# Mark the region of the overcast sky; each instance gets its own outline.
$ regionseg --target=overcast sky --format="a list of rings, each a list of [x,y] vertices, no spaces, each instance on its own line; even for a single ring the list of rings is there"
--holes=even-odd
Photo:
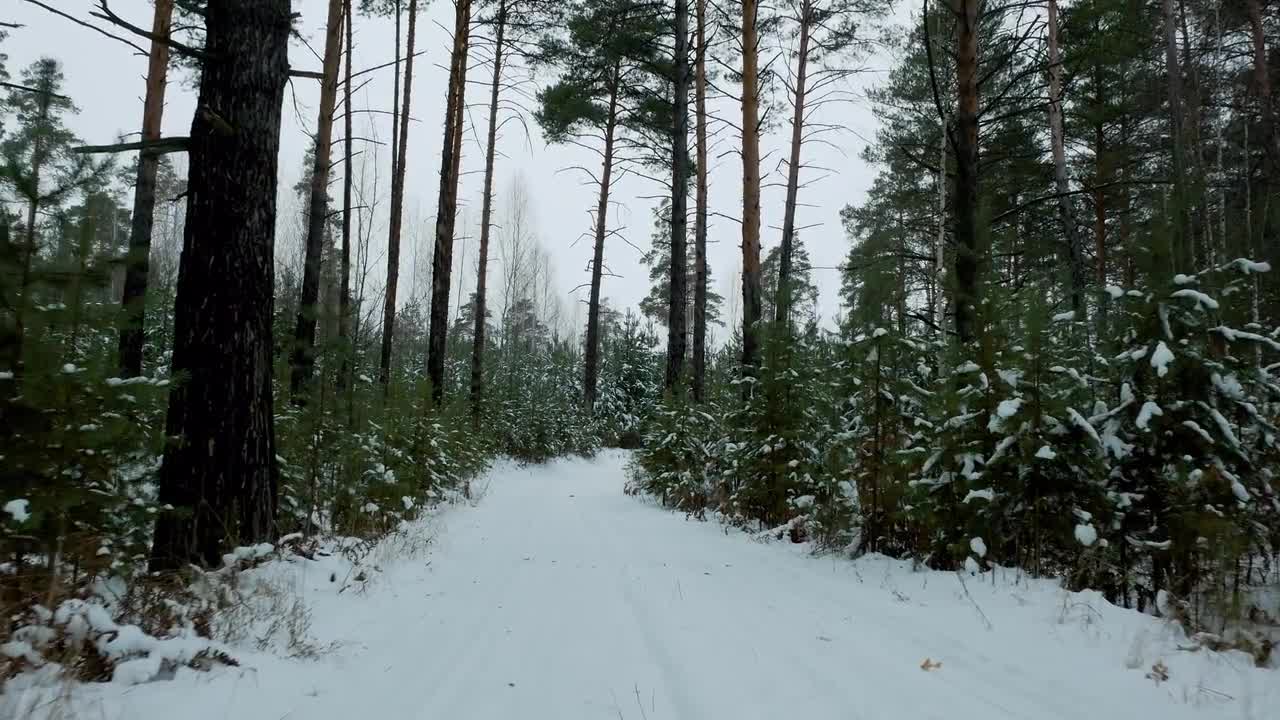
[[[122,133],[136,132],[140,124],[146,60],[126,46],[20,0],[10,0],[1,19],[23,24],[5,43],[11,74],[44,55],[63,62],[69,93],[81,110],[68,124],[87,143],[109,143]],[[591,241],[579,238],[592,227],[588,211],[596,203],[595,189],[581,184],[582,176],[562,169],[574,165],[598,166],[599,158],[580,148],[547,145],[530,119],[531,137],[516,123],[508,123],[500,139],[495,187],[499,206],[517,174],[526,180],[538,234],[553,258],[558,283],[567,298],[587,280]],[[413,91],[406,186],[406,224],[403,245],[401,301],[417,251],[420,264],[428,264],[434,221],[447,69],[448,31],[452,26],[452,2],[434,0],[419,20],[418,48],[427,52],[416,61]],[[805,158],[834,172],[807,172],[801,180],[819,180],[801,190],[797,222],[816,267],[833,268],[843,261],[849,246],[838,217],[845,204],[861,202],[875,172],[858,157],[877,125],[870,106],[863,100],[825,108],[818,119],[847,127],[847,131],[826,137],[834,146],[814,145],[806,149]],[[740,226],[730,218],[741,216],[741,159],[733,150],[738,141],[725,135],[710,164],[711,212],[709,235],[709,259],[715,284],[733,311],[737,304],[728,300],[740,269]],[[319,86],[316,81],[294,80],[286,91],[281,144],[281,236],[293,231],[286,214],[298,212],[288,190],[299,178],[309,133],[314,127]],[[487,120],[487,93],[484,84],[492,72],[473,59],[468,96],[468,127],[464,145],[459,233],[477,234],[484,154],[480,143]],[[781,115],[762,144],[764,181],[762,239],[765,250],[779,243],[783,201],[783,169],[780,164],[789,136],[788,115]],[[648,248],[653,197],[663,191],[652,182],[632,177],[617,185],[609,227],[622,227],[627,241]],[[606,277],[603,293],[615,307],[634,307],[648,290],[648,276],[638,251],[618,238],[606,247],[606,265],[620,277]],[[390,20],[356,17],[355,69],[377,65],[392,59],[394,31]],[[171,76],[164,121],[166,135],[188,135],[195,101],[194,81],[187,72]],[[293,0],[303,34],[317,52],[322,51],[326,0]],[[393,77],[384,71],[362,89],[354,104],[358,108],[390,109]],[[838,311],[839,272],[819,269],[820,314],[829,321]],[[112,0],[111,8],[139,26],[150,27],[151,3],[147,0]],[[475,237],[459,241],[454,250],[467,293],[474,284]],[[880,56],[862,61],[867,70],[850,81],[848,88],[856,93],[881,80],[888,61]],[[390,139],[390,120],[386,114],[358,116],[355,135]],[[290,55],[292,67],[318,71],[320,64],[308,48],[295,41]],[[57,8],[88,20],[94,0],[49,0]],[[389,189],[389,146],[380,146],[381,193]],[[385,221],[383,217],[375,253],[380,274],[385,272]],[[586,317],[568,301],[569,321]],[[733,116],[736,102],[717,106]],[[367,127],[372,117],[379,127]]]

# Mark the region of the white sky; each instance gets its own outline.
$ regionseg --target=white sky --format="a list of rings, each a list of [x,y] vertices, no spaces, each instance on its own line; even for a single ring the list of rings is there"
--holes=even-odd
[[[2,19],[25,24],[5,41],[11,75],[41,56],[52,56],[63,62],[69,94],[82,111],[67,124],[88,143],[108,143],[139,128],[146,61],[126,46],[20,0],[8,2]],[[590,241],[579,237],[591,228],[588,212],[596,203],[594,187],[579,185],[580,175],[557,171],[569,165],[598,165],[598,158],[580,148],[546,145],[530,118],[531,139],[513,122],[500,139],[495,188],[499,207],[515,175],[526,178],[539,237],[552,256],[559,285],[566,295],[588,280]],[[420,122],[411,123],[400,300],[404,301],[416,250],[421,264],[428,266],[436,200],[448,43],[453,11],[450,1],[434,0],[419,19],[418,48],[427,52],[416,60],[411,115]],[[832,268],[842,262],[849,247],[838,217],[845,204],[862,201],[875,172],[857,157],[875,131],[876,121],[867,102],[826,107],[818,119],[847,126],[848,132],[826,136],[838,149],[817,144],[806,148],[805,159],[835,170],[833,174],[801,190],[797,221],[815,266]],[[469,125],[464,144],[459,234],[466,230],[473,237],[455,244],[456,269],[465,262],[463,297],[473,285],[484,155],[479,141],[487,124],[488,93],[483,84],[492,72],[473,59],[468,91]],[[288,242],[297,210],[288,189],[298,180],[319,93],[317,81],[294,80],[286,91],[280,160],[280,242]],[[779,242],[784,194],[781,164],[789,137],[789,110],[783,111],[762,144],[764,181],[762,238],[765,250]],[[663,191],[651,182],[632,176],[616,187],[610,227],[625,227],[625,237],[640,248],[648,248],[653,198]],[[619,277],[606,277],[603,293],[615,308],[635,307],[648,290],[647,268],[639,264],[639,252],[618,238],[606,246],[606,263]],[[740,226],[727,218],[711,217],[708,256],[719,293],[726,296],[726,312],[736,312],[734,279],[740,271]],[[711,211],[735,218],[741,214],[741,160],[732,150],[738,140],[726,135],[710,165]],[[392,59],[394,30],[390,20],[356,16],[356,70]],[[164,121],[165,135],[188,135],[195,99],[192,77],[171,75]],[[316,52],[322,51],[326,0],[294,0],[302,31]],[[828,322],[838,311],[839,274],[833,268],[814,271],[820,290],[819,312]],[[393,77],[384,70],[362,92],[355,106],[390,110]],[[111,8],[139,26],[151,27],[151,4],[146,0],[112,0]],[[865,62],[868,71],[852,80],[853,91],[881,80],[888,60],[878,56]],[[389,115],[357,115],[355,136],[369,136],[368,118],[376,118],[378,138],[390,140]],[[295,42],[290,54],[293,67],[318,71],[320,64],[307,48]],[[86,19],[94,0],[48,0],[59,9]],[[379,190],[388,193],[390,146],[377,147],[383,172]],[[569,302],[569,322],[582,323],[586,312]],[[385,273],[385,258],[378,246],[375,275]],[[385,217],[375,239],[385,245]],[[736,103],[727,102],[722,109],[732,117]],[[458,297],[456,271],[451,303]],[[824,174],[813,170],[802,181]],[[910,10],[899,6],[900,20]]]

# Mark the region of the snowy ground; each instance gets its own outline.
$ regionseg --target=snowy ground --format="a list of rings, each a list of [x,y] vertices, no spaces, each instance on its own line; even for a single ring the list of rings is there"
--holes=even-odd
[[[245,666],[204,673],[183,670],[172,680],[130,687],[112,684],[82,687],[55,704],[63,716],[117,720],[206,720],[588,719],[692,720],[776,718],[895,720],[1222,718],[1280,718],[1280,672],[1255,670],[1244,656],[1178,651],[1179,632],[1160,621],[1109,606],[1094,594],[1071,594],[1000,571],[962,580],[954,574],[922,572],[883,558],[814,558],[785,543],[765,543],[675,514],[622,494],[624,453],[607,453],[593,461],[564,461],[538,468],[503,467],[491,474],[487,496],[475,507],[454,508],[435,520],[435,542],[425,555],[387,562],[365,592],[339,592],[329,563],[299,563],[295,581],[312,610],[312,635],[327,648],[314,660],[284,659],[261,653],[240,654]],[[1167,681],[1148,677],[1157,662],[1167,668]]]

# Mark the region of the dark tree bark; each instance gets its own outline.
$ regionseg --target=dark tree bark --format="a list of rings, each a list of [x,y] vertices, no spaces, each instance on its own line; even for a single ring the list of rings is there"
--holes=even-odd
[[[331,164],[332,133],[337,93],[339,62],[342,48],[343,0],[329,0],[325,46],[323,58],[321,89],[309,192],[308,220],[301,297],[296,321],[291,362],[290,392],[292,402],[297,405],[305,404],[314,370],[318,302],[320,289],[322,256],[325,244],[329,202],[328,189]]]
[[[353,192],[353,156],[352,69],[353,51],[352,0],[344,0],[345,51],[343,64],[345,72],[344,84],[343,193],[343,212],[342,216],[339,303],[337,331],[341,360],[336,383],[339,391],[346,391],[350,386],[351,359],[350,334],[350,271]]]
[[[688,42],[688,0],[675,0],[674,36],[672,158],[671,242],[669,280],[667,357],[664,388],[666,392],[675,393],[681,381],[686,352],[687,332],[686,302],[687,255],[688,115],[688,100],[690,80]]]
[[[620,75],[620,68],[614,65],[604,135],[605,140],[599,197],[597,206],[587,326],[584,353],[584,408],[592,413],[597,394],[599,357],[599,322],[604,246],[607,230],[607,216],[614,161]]]
[[[401,85],[401,62],[400,48],[402,29],[402,0],[395,0],[394,7],[394,51],[392,113],[392,122],[391,143],[392,153],[390,170],[394,178],[396,175],[400,160],[398,156],[400,119]],[[406,58],[406,88],[409,83],[409,65],[412,61]],[[411,57],[414,51],[411,45],[408,52]]]
[[[816,21],[811,0],[802,0],[799,9],[799,43],[793,106],[792,131],[781,243],[779,253],[779,265],[777,290],[778,296],[775,300],[775,322],[782,328],[790,329],[791,303],[791,273],[802,148],[804,133],[806,86],[812,24]]]
[[[487,287],[487,270],[492,212],[493,188],[500,92],[503,66],[505,33],[508,9],[507,0],[500,0],[495,22],[495,43],[486,154],[484,183],[474,315],[475,319],[471,365],[470,395],[473,423],[478,430],[482,420],[484,380],[483,375],[483,358],[486,339]]]
[[[145,301],[148,286],[150,245],[153,226],[159,153],[143,148],[138,155],[134,201],[122,301],[122,319],[118,344],[121,377],[134,377],[142,374],[144,336]],[[141,140],[154,142],[160,138],[169,55],[169,44],[153,40],[150,47],[144,104]],[[156,0],[151,33],[156,37],[167,37],[170,31],[174,0]]]
[[[1175,267],[1184,268],[1189,265],[1190,249],[1192,238],[1190,217],[1188,210],[1189,194],[1186,187],[1186,164],[1182,94],[1182,77],[1177,49],[1177,23],[1174,0],[1163,0],[1166,68],[1170,119],[1170,133],[1173,141],[1174,187],[1174,203],[1177,214],[1179,231],[1173,251]]]
[[[1254,78],[1254,89],[1259,99],[1261,115],[1261,127],[1263,131],[1266,151],[1270,161],[1269,181],[1272,188],[1280,183],[1280,124],[1276,120],[1272,97],[1272,90],[1268,65],[1262,9],[1263,0],[1247,0],[1247,13],[1249,19]]]
[[[462,126],[461,119],[464,106],[470,20],[470,0],[456,0],[454,39],[451,59],[442,155],[432,270],[432,282],[427,365],[433,403],[438,405],[443,401],[446,359],[454,233],[456,221],[456,206]]]
[[[956,67],[957,71],[957,108],[953,141],[956,156],[955,233],[957,248],[955,260],[956,278],[955,288],[956,328],[959,341],[963,344],[974,341],[979,334],[977,309],[980,301],[978,277],[980,258],[977,222],[978,188],[978,44],[979,0],[952,0],[957,23]]]
[[[707,264],[706,251],[708,211],[707,124],[706,97],[706,0],[695,0],[695,15],[697,42],[695,58],[695,119],[696,171],[695,222],[694,236],[695,248],[694,326],[693,335],[693,373],[692,388],[694,400],[699,403],[705,400],[706,348]]]
[[[742,365],[745,374],[754,374],[759,355],[759,342],[757,325],[762,313],[760,262],[760,179],[759,114],[757,0],[742,0],[742,34],[741,39],[743,56],[741,109],[742,113],[743,200],[742,223],[742,250],[743,334]],[[750,393],[750,384],[744,384],[744,393]]]
[[[279,147],[283,92],[288,72],[289,0],[225,0],[209,4],[205,12],[206,50],[197,107],[191,130],[188,213],[175,302],[174,385],[169,401],[166,435],[175,440],[166,448],[160,474],[159,503],[176,509],[158,517],[151,557],[152,570],[173,570],[191,563],[215,567],[230,546],[274,540],[277,491],[272,384],[273,259]]]
[[[410,0],[405,63],[405,76],[400,117],[400,131],[397,139],[398,147],[394,149],[395,160],[391,192],[388,250],[388,266],[385,296],[379,379],[385,395],[389,388],[399,266],[400,240],[403,212],[404,180],[408,138],[408,122],[411,98],[417,13],[417,0]]]

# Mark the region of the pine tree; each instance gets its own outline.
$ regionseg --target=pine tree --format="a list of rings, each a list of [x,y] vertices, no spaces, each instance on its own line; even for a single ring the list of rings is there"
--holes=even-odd
[[[13,301],[12,329],[5,353],[12,364],[9,370],[19,379],[24,369],[23,347],[26,323],[30,312],[35,283],[38,279],[37,257],[45,247],[40,217],[59,207],[72,192],[106,173],[106,166],[95,166],[87,157],[71,152],[77,138],[64,125],[63,116],[78,111],[70,99],[61,94],[64,79],[60,63],[50,58],[42,58],[21,72],[19,87],[10,88],[3,108],[14,116],[14,124],[0,144],[0,179],[24,205],[25,215],[16,231],[11,230],[10,246],[17,251],[17,296]]]
[[[272,281],[277,161],[284,86],[288,71],[289,2],[245,0],[209,5],[205,17],[207,58],[200,83],[199,112],[194,119],[190,150],[189,205],[175,311],[174,375],[183,380],[170,393],[166,433],[182,440],[166,448],[159,481],[159,501],[175,509],[158,517],[151,558],[152,569],[176,569],[191,563],[216,566],[233,543],[255,543],[275,538],[279,472],[276,464],[271,357]],[[225,124],[238,129],[232,134],[220,130]]]
[[[670,260],[669,224],[670,206],[664,199],[654,210],[654,229],[651,235],[651,249],[641,257],[641,262],[649,268],[650,289],[646,297],[639,302],[640,313],[665,327],[669,317],[669,284]],[[706,322],[713,325],[721,325],[721,310],[724,298],[708,288],[705,292],[704,307]],[[696,291],[693,283],[685,282],[686,303],[692,303]],[[696,254],[696,249],[686,246],[686,252],[692,255]],[[709,268],[705,276],[710,286],[711,274]],[[696,266],[696,261],[685,265],[686,269]]]
[[[662,24],[647,5],[631,0],[611,0],[607,2],[573,3],[566,13],[564,36],[552,35],[543,42],[542,59],[561,71],[553,84],[539,92],[536,118],[550,142],[578,142],[598,132],[603,141],[601,174],[590,174],[599,191],[594,216],[594,236],[591,285],[584,355],[584,408],[594,407],[598,383],[600,316],[605,242],[609,235],[608,218],[610,192],[619,163],[636,159],[618,151],[625,134],[661,134],[668,121],[663,119],[662,102],[655,102],[650,88],[646,86],[651,68],[658,64],[656,39]]]

